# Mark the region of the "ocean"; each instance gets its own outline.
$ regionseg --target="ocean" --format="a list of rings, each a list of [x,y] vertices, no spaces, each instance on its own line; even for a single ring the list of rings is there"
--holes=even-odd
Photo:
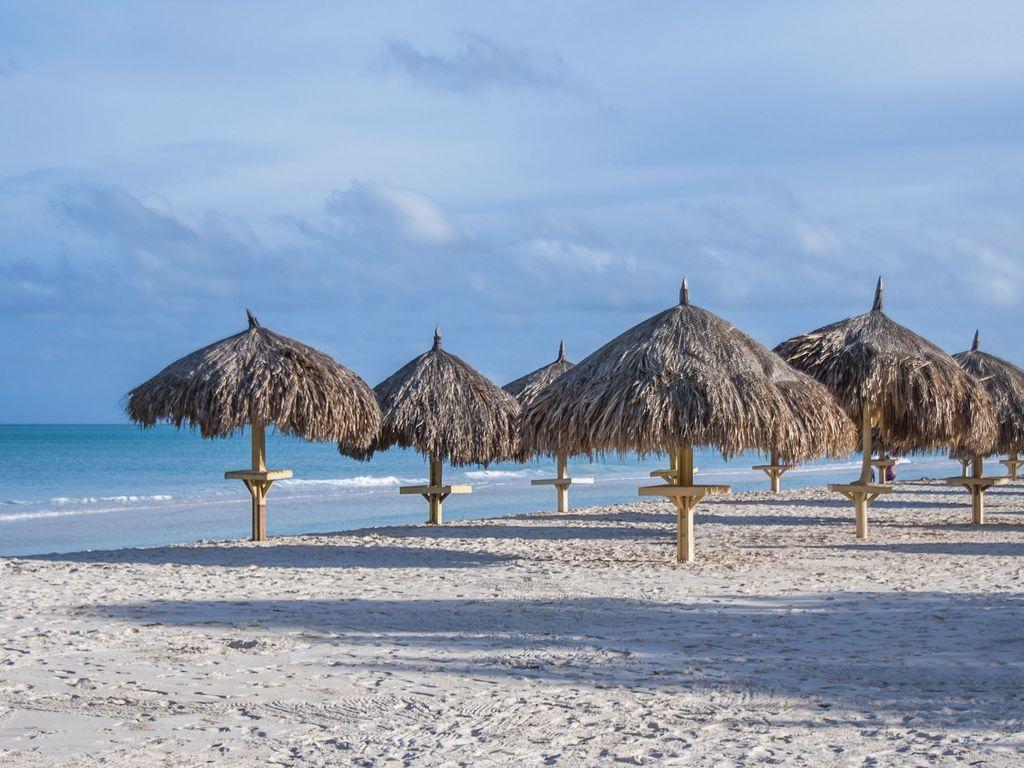
[[[248,537],[250,524],[250,497],[241,482],[223,480],[223,471],[248,468],[250,450],[247,434],[221,440],[203,440],[197,433],[164,425],[146,431],[132,425],[0,425],[0,555],[9,556],[156,545]],[[426,482],[427,462],[414,451],[394,449],[364,463],[341,457],[333,444],[308,443],[268,431],[268,467],[293,469],[294,479],[276,482],[267,500],[269,536],[340,531],[375,526],[424,522],[427,504],[417,496],[399,496],[398,485]],[[543,458],[526,464],[499,464],[488,467],[445,468],[445,482],[473,484],[473,494],[449,497],[444,506],[444,520],[472,519],[553,509],[556,494],[550,486],[530,486],[530,479],[554,476],[553,461]],[[570,474],[595,477],[594,484],[571,487],[569,504],[576,506],[635,501],[637,484],[651,482],[649,471],[664,465],[664,457],[608,457],[592,463],[586,460],[570,460]],[[731,484],[736,491],[768,488],[766,475],[749,467],[765,460],[754,452],[725,461],[712,451],[698,450],[695,458],[702,481]],[[860,468],[856,455],[845,460],[814,462],[787,473],[782,480],[784,489],[853,480]],[[900,480],[958,474],[960,466],[942,455],[902,458],[897,470]]]

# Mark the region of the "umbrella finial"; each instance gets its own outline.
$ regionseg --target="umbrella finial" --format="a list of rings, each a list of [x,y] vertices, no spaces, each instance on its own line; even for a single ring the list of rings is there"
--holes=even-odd
[[[884,286],[882,277],[880,275],[877,282],[872,311],[882,311],[883,307],[883,298]]]
[[[971,351],[978,351],[980,343],[980,330],[976,330],[972,344]]]
[[[690,302],[689,295],[689,289],[688,280],[684,277],[680,290],[680,305],[688,306]]]
[[[434,337],[433,350],[441,349],[441,333],[439,325],[435,326]]]
[[[565,349],[564,340],[561,339],[558,354],[557,361],[563,361],[565,358]]]
[[[259,322],[254,315],[251,310],[247,308],[246,310],[248,321],[249,329],[260,328],[261,326]]]

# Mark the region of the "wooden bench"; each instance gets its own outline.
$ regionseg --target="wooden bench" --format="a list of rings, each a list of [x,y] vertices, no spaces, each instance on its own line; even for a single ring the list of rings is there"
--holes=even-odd
[[[887,479],[887,470],[890,468],[895,466],[897,462],[895,458],[883,458],[881,459],[872,459],[870,462],[871,466],[878,470],[878,483],[884,485],[889,485],[893,484]]]
[[[857,482],[846,484],[829,484],[828,489],[833,492],[840,493],[852,501],[854,505],[856,520],[856,538],[866,540],[868,529],[867,509],[876,501],[879,496],[894,492],[892,485],[878,484],[866,484]]]
[[[567,457],[563,454],[557,454],[556,459],[556,477],[548,479],[538,479],[530,481],[532,486],[554,486],[556,490],[556,508],[559,513],[568,512],[568,490],[571,485],[588,484],[593,484],[594,480],[592,477],[572,478],[568,476]]]
[[[984,524],[984,493],[993,486],[1004,485],[1010,483],[1010,477],[989,477],[957,476],[944,479],[947,484],[963,486],[971,494],[972,504],[972,524]]]
[[[429,462],[429,479],[427,484],[406,486],[399,487],[399,494],[404,495],[421,495],[428,503],[428,524],[442,525],[442,502],[452,494],[468,494],[472,492],[472,486],[467,484],[452,485],[443,483],[442,476],[442,465],[440,461],[430,457]]]
[[[224,473],[224,478],[230,480],[242,480],[252,496],[252,531],[251,540],[256,541],[263,541],[267,540],[266,527],[266,498],[271,486],[276,481],[290,478],[294,475],[291,470],[283,469],[245,470],[228,471]]]
[[[779,492],[780,488],[780,480],[782,475],[787,471],[796,468],[796,465],[767,464],[765,465],[755,465],[751,469],[764,471],[770,479],[772,492]]]
[[[1018,459],[1017,454],[1012,454],[1006,459],[1000,460],[999,463],[1007,467],[1009,480],[1018,480],[1018,470],[1020,466],[1024,465],[1024,461]]]
[[[729,493],[732,487],[726,485],[685,485],[668,484],[664,485],[646,486],[638,488],[638,496],[665,496],[677,509],[677,561],[685,563],[692,562],[694,557],[694,508],[705,496]]]

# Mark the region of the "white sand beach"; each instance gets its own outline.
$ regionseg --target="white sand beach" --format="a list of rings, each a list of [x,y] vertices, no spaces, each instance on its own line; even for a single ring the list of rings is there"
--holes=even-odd
[[[1004,486],[988,494],[988,524],[971,527],[968,493],[936,483],[907,484],[872,509],[870,541],[855,541],[850,503],[822,489],[740,494],[709,500],[698,509],[696,564],[676,564],[672,507],[656,501],[447,525],[397,527],[340,534],[51,556],[0,560],[0,763],[7,765],[352,765],[365,766],[804,765],[809,766],[1020,765],[1024,707],[1024,486]]]

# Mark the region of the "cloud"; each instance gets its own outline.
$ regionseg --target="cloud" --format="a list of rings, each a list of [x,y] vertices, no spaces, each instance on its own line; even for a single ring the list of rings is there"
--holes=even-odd
[[[603,250],[572,242],[542,238],[536,238],[523,243],[516,249],[525,265],[530,269],[536,271],[544,271],[552,269],[581,270],[598,274],[604,273],[614,265],[621,266],[629,270],[636,268],[633,259],[619,256],[607,250]]]
[[[464,238],[463,230],[436,204],[426,196],[410,190],[373,181],[353,181],[347,189],[334,191],[327,200],[325,209],[335,222],[351,232],[370,230],[380,237],[390,239],[397,236],[409,242],[427,245],[449,245]]]
[[[191,219],[177,214],[166,201],[156,198],[145,200],[119,187],[101,187],[83,184],[55,191],[48,206],[64,229],[65,245],[54,258],[40,259],[32,272],[24,275],[24,265],[7,265],[12,272],[47,289],[33,294],[40,301],[51,299],[62,303],[119,301],[127,302],[138,299],[172,310],[193,310],[207,300],[237,295],[250,280],[249,273],[265,257],[260,241],[245,222],[212,210]]]
[[[461,48],[449,56],[423,53],[405,41],[390,39],[381,58],[384,67],[402,71],[417,84],[426,88],[463,93],[471,93],[500,88],[566,92],[581,95],[583,90],[567,63],[557,54],[540,55],[525,48],[507,47],[485,36],[472,33],[461,33]]]
[[[112,238],[127,248],[146,247],[172,244],[193,245],[200,241],[197,233],[165,210],[143,203],[140,199],[117,187],[98,187],[87,185],[80,185],[60,191],[51,201],[52,207],[59,215],[95,236]]]
[[[952,249],[953,257],[948,260],[950,272],[957,274],[991,305],[1010,308],[1018,305],[1024,283],[1024,268],[1017,259],[1012,258],[993,247],[965,238],[958,238]]]

